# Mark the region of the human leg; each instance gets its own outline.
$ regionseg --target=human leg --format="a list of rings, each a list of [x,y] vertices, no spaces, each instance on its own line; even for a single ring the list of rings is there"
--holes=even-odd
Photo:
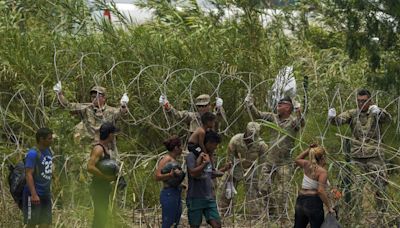
[[[176,228],[177,227],[179,223],[182,210],[181,207],[181,193],[180,189],[176,188],[167,188],[162,190],[160,196],[160,200],[162,207],[162,228],[170,228],[173,224]]]

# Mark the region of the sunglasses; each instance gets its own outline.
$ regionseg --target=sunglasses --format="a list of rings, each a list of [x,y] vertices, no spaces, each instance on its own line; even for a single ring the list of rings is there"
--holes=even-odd
[[[208,104],[206,105],[195,105],[199,108],[203,108],[208,106]]]
[[[104,97],[104,94],[99,93],[97,94],[93,94],[92,93],[91,98],[94,99],[98,97]]]

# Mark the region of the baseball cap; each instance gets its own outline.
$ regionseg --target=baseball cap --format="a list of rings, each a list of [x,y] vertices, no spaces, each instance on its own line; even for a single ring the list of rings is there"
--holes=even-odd
[[[280,99],[278,103],[289,102],[292,104],[293,104],[292,99],[288,96],[283,97],[282,99]]]

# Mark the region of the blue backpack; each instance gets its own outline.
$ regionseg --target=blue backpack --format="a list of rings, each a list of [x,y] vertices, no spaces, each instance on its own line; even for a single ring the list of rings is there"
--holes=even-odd
[[[22,210],[23,202],[23,191],[26,184],[25,171],[25,159],[22,160],[14,165],[9,165],[9,171],[8,180],[10,191],[11,194],[14,200],[17,204],[20,209]],[[38,170],[38,164],[40,161],[40,156],[38,152],[37,154],[37,160],[36,165],[34,171],[34,176],[36,176],[36,170]]]

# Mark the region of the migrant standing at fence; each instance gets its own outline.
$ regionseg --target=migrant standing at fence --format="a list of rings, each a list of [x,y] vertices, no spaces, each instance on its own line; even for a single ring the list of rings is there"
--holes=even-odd
[[[265,165],[263,167],[263,174],[269,176],[267,180],[260,182],[260,189],[265,195],[265,201],[269,214],[278,218],[285,219],[282,216],[287,214],[287,209],[289,190],[288,185],[292,175],[292,160],[291,155],[293,152],[295,145],[295,138],[300,130],[305,124],[304,118],[302,116],[300,106],[296,107],[296,116],[291,115],[294,109],[294,108],[291,98],[286,96],[278,101],[277,108],[277,114],[269,112],[261,112],[255,107],[251,96],[247,96],[245,99],[246,104],[254,118],[261,119],[274,123],[279,129],[271,131],[271,140],[270,142]]]
[[[262,197],[259,192],[259,181],[264,181],[265,176],[260,176],[261,169],[257,168],[261,165],[264,164],[268,149],[267,145],[260,137],[260,124],[255,122],[249,122],[244,133],[239,133],[232,137],[228,145],[227,154],[228,159],[234,164],[232,175],[226,176],[226,180],[224,182],[222,194],[221,193],[220,207],[225,214],[231,212],[228,210],[236,193],[236,189],[239,183],[243,180],[246,194],[246,199],[245,197],[247,215],[258,217],[265,206],[263,203]]]
[[[160,201],[162,208],[162,228],[168,228],[173,227],[177,228],[179,224],[182,212],[181,201],[181,196],[182,188],[181,183],[186,175],[182,170],[179,163],[178,164],[177,159],[182,153],[181,140],[176,136],[174,136],[164,142],[165,146],[169,153],[163,157],[159,162],[155,173],[155,177],[157,181],[163,181],[163,188],[160,194]]]
[[[220,135],[213,131],[207,131],[205,137],[204,143],[208,154],[204,153],[200,153],[202,160],[200,165],[196,164],[197,157],[194,153],[190,152],[186,158],[188,178],[188,189],[186,202],[188,209],[188,218],[190,227],[199,227],[201,226],[203,214],[208,224],[209,224],[214,228],[221,227],[220,216],[217,207],[216,200],[212,178],[212,170],[210,164],[211,160],[209,154],[213,154],[221,141]],[[225,172],[231,168],[231,164],[227,164],[218,171]]]
[[[92,228],[98,228],[105,227],[108,220],[108,214],[109,198],[112,188],[111,182],[116,180],[119,169],[114,159],[112,161],[109,152],[109,146],[115,138],[115,134],[119,130],[111,123],[108,122],[101,125],[99,132],[100,138],[98,144],[94,145],[87,165],[87,171],[93,175],[92,182],[90,186],[90,192],[93,200],[94,210],[94,214]]]
[[[382,133],[381,135],[382,124],[387,123],[391,121],[391,116],[388,112],[374,104],[371,97],[371,93],[365,89],[360,89],[357,93],[357,109],[351,109],[336,116],[336,111],[334,108],[330,108],[328,112],[328,116],[330,123],[337,126],[347,124],[350,126],[352,133],[351,150],[349,155],[352,163],[361,171],[361,174],[367,176],[366,182],[370,182],[374,186],[377,202],[378,209],[384,211],[386,206],[386,204],[383,199],[383,194],[385,193],[387,174],[384,158],[383,149],[381,145],[382,141]],[[363,198],[362,194],[356,197],[356,201],[358,201],[358,205],[362,204]],[[364,187],[361,183],[357,183],[357,187]],[[362,191],[354,191],[357,193],[362,193]]]
[[[170,104],[165,95],[161,95],[159,99],[160,104],[166,111],[168,115],[174,118],[178,121],[182,121],[188,125],[188,137],[199,127],[201,126],[201,116],[205,113],[211,111],[210,96],[206,94],[202,94],[195,98],[196,111],[194,112],[183,110],[185,111],[178,111]],[[214,113],[217,117],[217,121],[214,127],[215,132],[219,130],[219,125],[225,116],[224,110],[222,106],[223,106],[223,100],[220,98],[216,98],[216,101]]]
[[[50,146],[53,140],[53,134],[51,130],[47,128],[40,128],[36,133],[37,146],[29,150],[26,156],[25,161],[26,183],[23,192],[23,207],[24,223],[29,227],[36,227],[37,224],[40,227],[50,227],[52,220],[52,208],[51,191],[52,169],[52,154],[50,150]]]
[[[323,147],[313,144],[299,155],[295,160],[296,164],[302,168],[304,172],[302,187],[296,200],[295,215],[295,228],[306,228],[309,223],[312,228],[320,228],[324,220],[324,212],[323,205],[324,203],[330,213],[336,213],[331,206],[326,189],[327,185],[328,172],[325,168],[326,162],[326,153]],[[309,157],[309,159],[305,158]]]
[[[82,121],[74,127],[74,138],[75,142],[85,148],[98,142],[99,140],[99,130],[101,125],[106,122],[111,122],[115,124],[116,121],[128,112],[127,106],[129,99],[125,92],[120,101],[120,107],[118,108],[112,107],[106,104],[106,88],[99,86],[92,87],[90,91],[91,103],[71,103],[65,98],[62,92],[61,82],[58,82],[53,88],[57,95],[58,99],[62,106],[63,106],[74,113],[79,115]],[[110,153],[113,158],[118,158],[117,148],[114,140],[110,148]]]

